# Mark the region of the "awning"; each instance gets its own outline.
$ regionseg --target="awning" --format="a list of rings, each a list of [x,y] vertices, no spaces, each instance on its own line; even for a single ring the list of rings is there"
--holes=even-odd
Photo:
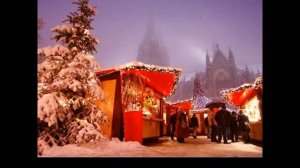
[[[231,89],[220,91],[221,95],[230,103],[236,106],[240,106],[244,104],[249,100],[250,100],[254,97],[259,94],[261,94],[262,88],[262,77],[258,77],[253,84],[244,84],[239,87]]]
[[[161,94],[166,97],[173,95],[175,93],[175,89],[177,84],[179,80],[179,77],[181,73],[181,69],[170,67],[165,67],[153,65],[145,64],[141,62],[134,61],[117,67],[96,72],[96,75],[102,75],[119,71],[121,72],[121,75],[127,75],[132,74],[138,76],[142,81],[142,82],[155,90]]]
[[[174,102],[165,102],[165,106],[168,108],[181,108],[188,111],[192,109],[193,107],[193,99],[187,99],[189,100],[185,100]]]
[[[238,92],[234,92],[228,93],[228,101],[232,104],[236,106],[240,106],[244,104],[246,101],[251,99],[257,95],[257,93],[256,89],[246,89]]]

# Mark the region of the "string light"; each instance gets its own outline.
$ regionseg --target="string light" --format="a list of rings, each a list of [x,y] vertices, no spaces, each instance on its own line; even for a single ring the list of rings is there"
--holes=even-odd
[[[263,77],[261,76],[257,78],[256,78],[255,82],[252,84],[244,84],[236,88],[232,88],[224,90],[221,91],[220,94],[224,100],[228,102],[229,104],[233,105],[229,100],[229,96],[228,98],[229,93],[237,92],[247,89],[259,89],[259,88],[263,83]]]
[[[172,90],[168,96],[165,97],[170,97],[175,94],[175,92],[177,85],[179,81],[179,78],[182,72],[182,69],[178,68],[168,67],[157,66],[155,65],[145,64],[141,62],[133,61],[135,62],[131,62],[124,65],[122,65],[117,68],[114,69],[119,70],[142,70],[150,72],[168,73],[174,73],[175,75],[174,82],[174,86]]]

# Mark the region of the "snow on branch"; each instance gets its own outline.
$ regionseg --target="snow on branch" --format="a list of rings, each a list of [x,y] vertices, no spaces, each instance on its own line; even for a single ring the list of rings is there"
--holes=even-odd
[[[85,55],[86,56],[86,60],[87,58],[93,71],[99,70],[100,68],[100,66],[98,62],[96,61],[94,56],[89,54]]]
[[[57,123],[56,114],[56,110],[58,109],[59,105],[56,100],[56,96],[53,94],[47,94],[38,100],[38,119],[42,120],[40,121],[44,121],[49,124],[48,125],[49,127],[54,124]]]
[[[90,78],[88,81],[88,91],[87,91],[91,97],[91,98],[96,99],[103,100],[105,95],[105,94],[101,88],[100,82],[95,78]]]
[[[61,121],[63,121],[65,118],[68,111],[69,106],[68,101],[62,94],[55,92],[51,92],[53,93],[43,95],[42,97],[38,99],[38,119],[47,123],[49,127],[57,123],[57,119]]]
[[[96,140],[102,139],[106,138],[94,127],[94,125],[84,120],[77,119],[71,123],[70,132],[71,132],[67,137],[67,138],[70,143],[83,143],[92,142]]]
[[[68,48],[60,45],[53,45],[55,46],[50,46],[42,48],[39,48],[38,51],[38,55],[41,56],[49,57],[50,56],[63,56],[68,55],[70,51],[69,50]]]

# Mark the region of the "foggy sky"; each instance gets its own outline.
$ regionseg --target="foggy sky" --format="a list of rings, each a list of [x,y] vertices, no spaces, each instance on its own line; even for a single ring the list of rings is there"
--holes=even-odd
[[[97,14],[94,18],[92,35],[99,39],[101,44],[97,46],[98,52],[94,55],[100,64],[102,68],[108,68],[136,60],[139,45],[144,37],[152,14],[155,24],[155,28],[168,52],[171,66],[182,68],[184,73],[205,70],[205,61],[206,51],[212,56],[215,44],[218,43],[221,51],[228,57],[229,47],[232,51],[236,62],[237,67],[242,68],[246,65],[255,72],[262,69],[262,0],[90,0],[90,4],[97,7]],[[43,39],[37,47],[42,47],[57,44],[54,40],[49,40],[53,35],[50,29],[55,26],[62,24],[62,20],[66,19],[67,15],[77,9],[76,5],[72,4],[72,0],[38,0],[38,18],[43,18],[45,25],[39,32]]]

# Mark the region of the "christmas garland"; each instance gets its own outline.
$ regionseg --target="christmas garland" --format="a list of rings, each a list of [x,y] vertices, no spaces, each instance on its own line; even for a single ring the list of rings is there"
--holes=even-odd
[[[145,64],[141,62],[133,62],[122,65],[117,68],[115,68],[116,71],[121,70],[144,70],[150,72],[168,73],[173,73],[175,74],[174,85],[173,89],[168,97],[169,97],[175,94],[175,92],[177,85],[179,81],[179,78],[182,72],[182,70],[178,68],[168,67],[157,66],[155,65]]]
[[[189,99],[184,100],[173,102],[165,102],[166,104],[170,106],[177,105],[183,103],[187,103],[191,101],[192,102],[192,106],[194,106],[193,102],[193,98],[191,98]]]
[[[236,88],[233,88],[220,91],[220,95],[221,95],[223,99],[231,104],[233,104],[229,102],[228,95],[230,93],[237,92],[247,89],[258,89],[263,83],[263,77],[261,76],[257,78],[256,79],[253,84],[247,83],[240,86]]]
[[[222,95],[234,92],[236,92],[246,89],[257,89],[262,83],[262,76],[261,76],[257,78],[253,84],[251,84],[247,83],[240,86],[236,88],[234,88],[223,90],[220,92],[221,94]]]

